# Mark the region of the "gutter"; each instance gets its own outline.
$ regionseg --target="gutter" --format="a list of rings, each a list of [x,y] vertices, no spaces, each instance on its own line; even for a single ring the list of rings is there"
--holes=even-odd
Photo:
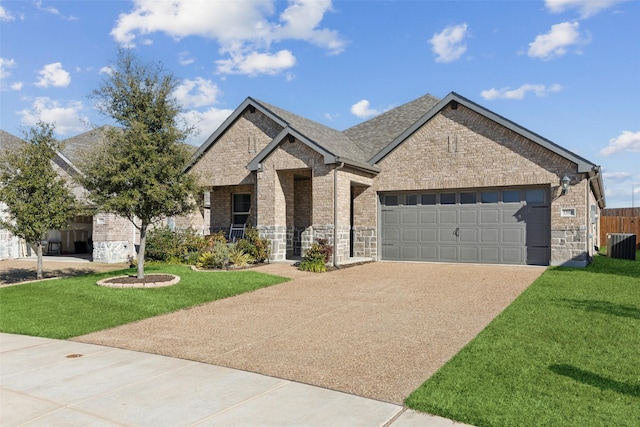
[[[338,189],[337,180],[337,174],[338,170],[344,169],[345,163],[341,161],[340,165],[334,168],[334,219],[333,242],[334,249],[333,254],[333,266],[337,268],[338,267],[336,259],[337,257],[337,238],[338,208],[337,210],[338,204],[338,196],[337,187]]]

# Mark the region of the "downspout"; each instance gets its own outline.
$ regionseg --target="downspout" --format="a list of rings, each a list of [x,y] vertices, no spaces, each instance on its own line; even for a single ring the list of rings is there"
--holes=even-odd
[[[337,254],[337,238],[338,234],[337,230],[338,216],[338,195],[337,188],[338,190],[337,179],[337,172],[343,168],[344,168],[344,162],[341,162],[340,165],[334,168],[334,217],[333,244],[334,248],[333,255],[333,266],[337,268],[337,260],[336,262]]]

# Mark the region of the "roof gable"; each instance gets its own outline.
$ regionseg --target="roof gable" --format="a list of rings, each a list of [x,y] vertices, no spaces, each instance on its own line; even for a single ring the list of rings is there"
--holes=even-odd
[[[596,165],[572,152],[509,120],[453,92],[452,92],[437,103],[425,114],[417,121],[407,128],[374,156],[371,158],[370,163],[375,164],[381,160],[443,109],[450,104],[455,103],[461,104],[473,111],[526,138],[542,146],[576,164],[579,173],[583,173],[593,171]]]

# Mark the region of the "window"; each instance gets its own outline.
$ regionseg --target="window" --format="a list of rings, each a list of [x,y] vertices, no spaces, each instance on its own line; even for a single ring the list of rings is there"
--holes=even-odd
[[[425,194],[421,195],[421,204],[424,205],[435,205],[436,203],[436,195],[434,194]]]
[[[250,210],[251,206],[251,201],[250,194],[237,193],[233,195],[233,201],[232,224],[246,224],[249,217]]]
[[[534,190],[526,190],[526,194],[525,199],[528,204],[540,204],[544,203],[545,199],[544,194],[544,190],[538,189]]]
[[[417,195],[406,195],[406,205],[417,205]]]
[[[456,202],[456,194],[454,193],[442,193],[440,196],[440,204],[455,204]]]
[[[481,193],[481,202],[484,203],[497,203],[498,201],[498,192],[496,191],[486,191]]]
[[[576,215],[576,209],[574,208],[562,208],[561,211],[561,217],[575,217]]]
[[[477,196],[475,192],[462,192],[464,193],[460,193],[460,203],[463,204],[475,204]]]
[[[398,196],[396,195],[388,195],[386,196],[385,197],[385,205],[388,206],[398,206]]]
[[[504,191],[503,192],[503,203],[519,203],[520,201],[520,191],[518,190],[506,190]]]

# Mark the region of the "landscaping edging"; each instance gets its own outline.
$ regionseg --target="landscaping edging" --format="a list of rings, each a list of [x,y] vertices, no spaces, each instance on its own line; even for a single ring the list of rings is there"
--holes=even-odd
[[[176,284],[180,281],[180,277],[172,274],[150,274],[145,277],[145,281],[148,277],[150,279],[156,276],[172,276],[174,279],[161,281],[148,281],[137,283],[128,283],[124,280],[118,282],[118,279],[130,278],[132,276],[124,276],[112,277],[100,280],[96,282],[98,286],[101,286],[113,288],[155,288],[171,286]]]

